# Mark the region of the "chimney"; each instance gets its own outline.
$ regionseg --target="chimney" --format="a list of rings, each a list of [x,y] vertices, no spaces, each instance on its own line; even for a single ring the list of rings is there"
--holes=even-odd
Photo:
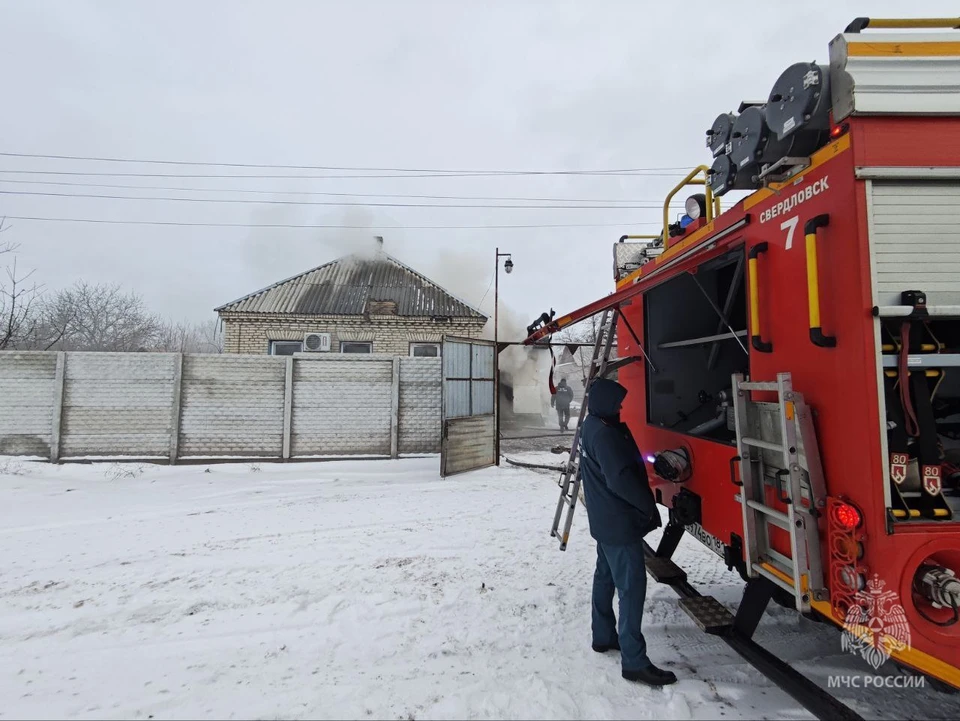
[[[383,244],[384,240],[382,236],[375,236],[375,240],[377,244],[377,250],[382,252],[383,248]]]

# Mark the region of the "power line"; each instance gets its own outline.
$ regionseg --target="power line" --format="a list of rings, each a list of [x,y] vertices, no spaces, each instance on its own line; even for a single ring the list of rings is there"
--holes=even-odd
[[[357,175],[252,174],[239,175],[233,174],[194,174],[115,172],[64,171],[15,169],[0,169],[0,173],[65,176],[108,177],[174,178],[221,179],[389,179],[432,178],[439,179],[465,177],[511,177],[565,175],[570,176],[613,177],[622,176],[639,178],[646,177],[676,177],[680,170],[672,172],[650,171],[639,169],[632,171],[536,171],[509,173],[505,172],[438,173],[393,175],[373,174]]]
[[[592,210],[618,210],[651,209],[657,206],[571,205],[514,205],[492,204],[464,204],[365,202],[251,199],[174,197],[166,196],[132,196],[88,193],[64,193],[48,191],[30,191],[0,190],[1,195],[53,197],[66,198],[173,202],[233,204],[262,204],[308,206],[420,208],[485,209]]]
[[[525,224],[493,225],[447,225],[417,226],[401,225],[393,226],[330,224],[292,224],[270,223],[260,224],[238,223],[200,222],[142,220],[125,220],[90,218],[72,218],[4,215],[5,220],[122,225],[139,225],[189,227],[222,227],[245,228],[298,229],[346,229],[369,230],[487,230],[592,227],[659,226],[659,224],[647,222],[591,223]]]
[[[145,159],[93,156],[83,156],[56,154],[44,154],[0,152],[0,156],[8,157],[100,162],[189,166],[268,169],[309,170],[328,170],[370,172],[449,174],[542,175],[595,174],[611,174],[630,173],[653,170],[660,171],[680,171],[688,169],[681,167],[576,170],[474,170],[452,169],[408,168],[307,165],[259,164],[248,163]]]
[[[157,190],[187,192],[239,193],[273,195],[299,195],[333,197],[356,197],[418,199],[534,202],[607,203],[650,203],[654,207],[661,207],[662,202],[657,200],[635,199],[581,198],[522,197],[514,196],[475,196],[416,194],[360,193],[296,190],[292,191],[259,189],[182,187],[166,185],[139,185],[36,180],[0,179],[0,183],[26,185],[50,185],[72,187],[86,187],[131,190]]]
[[[492,276],[490,283],[479,303],[475,306],[478,308],[482,307],[482,305],[490,290],[493,285],[496,276]]]

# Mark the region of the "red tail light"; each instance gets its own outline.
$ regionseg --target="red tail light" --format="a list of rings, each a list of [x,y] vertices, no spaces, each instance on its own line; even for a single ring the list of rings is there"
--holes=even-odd
[[[846,133],[849,129],[849,125],[845,123],[838,125],[833,127],[830,132],[830,137],[832,141],[839,137]]]
[[[846,530],[851,531],[860,526],[862,522],[862,516],[859,510],[851,504],[841,502],[833,506],[832,512],[834,521]]]

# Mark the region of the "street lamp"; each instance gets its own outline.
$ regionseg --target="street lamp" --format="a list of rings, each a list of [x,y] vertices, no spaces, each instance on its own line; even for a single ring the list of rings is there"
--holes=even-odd
[[[495,275],[494,284],[495,294],[494,323],[494,385],[495,417],[495,453],[496,465],[500,466],[500,423],[499,402],[500,398],[499,389],[499,356],[500,350],[498,340],[498,282],[501,257],[505,258],[503,265],[506,274],[511,274],[514,265],[510,253],[502,253],[496,247],[495,264]]]

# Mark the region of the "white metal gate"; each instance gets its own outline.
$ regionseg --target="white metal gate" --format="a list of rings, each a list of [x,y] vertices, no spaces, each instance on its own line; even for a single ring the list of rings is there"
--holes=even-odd
[[[492,465],[496,462],[496,413],[494,373],[495,369],[494,346],[491,342],[469,339],[444,337],[442,349],[442,415],[441,476],[447,476]]]

